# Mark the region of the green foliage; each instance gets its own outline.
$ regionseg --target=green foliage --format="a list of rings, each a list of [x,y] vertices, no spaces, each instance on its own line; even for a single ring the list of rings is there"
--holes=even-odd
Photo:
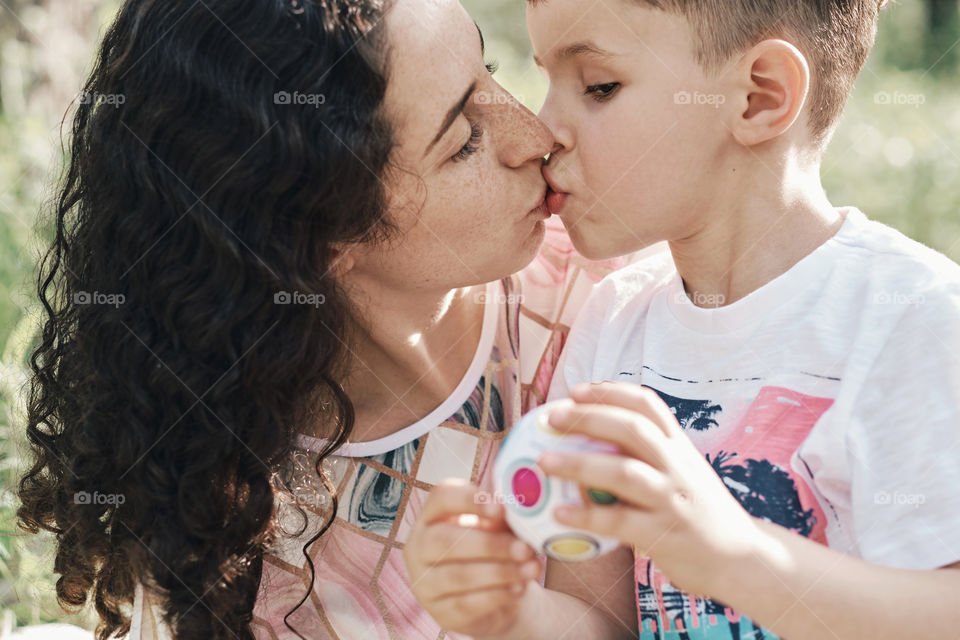
[[[80,88],[80,70],[89,66],[96,33],[88,31],[90,24],[101,24],[105,2],[90,14],[82,9],[64,14],[33,0],[0,3],[0,637],[8,628],[59,621],[93,629],[97,618],[90,608],[76,613],[65,612],[56,601],[56,576],[53,572],[53,534],[31,535],[16,527],[16,482],[26,468],[28,447],[24,430],[24,388],[27,378],[29,354],[36,340],[39,318],[39,304],[35,298],[35,266],[41,241],[35,235],[39,211],[47,206],[62,158],[57,133],[65,110]],[[62,46],[54,57],[46,45],[55,42]],[[68,86],[52,82],[51,78],[70,78]],[[74,24],[79,16],[88,20]],[[75,55],[63,60],[72,50]]]
[[[960,169],[960,116],[957,87],[915,72],[889,72],[876,76],[867,74],[862,77],[825,159],[822,172],[825,186],[834,203],[857,205],[869,215],[946,254],[955,261],[960,261],[960,191],[956,178]]]
[[[27,445],[23,428],[23,387],[26,381],[28,354],[34,341],[38,319],[38,306],[31,299],[33,268],[36,251],[32,231],[44,178],[31,161],[18,153],[24,151],[24,146],[9,147],[5,145],[0,151],[0,614],[6,623],[18,626],[48,622],[66,622],[92,629],[96,619],[89,610],[76,616],[64,612],[57,603],[55,593],[56,576],[53,572],[53,534],[30,535],[16,527],[15,516],[17,504],[15,494],[17,478],[25,470]],[[24,130],[16,131],[11,123],[0,118],[0,139],[23,141]]]

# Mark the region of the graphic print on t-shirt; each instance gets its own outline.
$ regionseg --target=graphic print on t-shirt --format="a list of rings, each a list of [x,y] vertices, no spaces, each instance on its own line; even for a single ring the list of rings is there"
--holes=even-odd
[[[731,493],[749,514],[777,524],[824,544],[826,519],[821,507],[806,483],[793,469],[791,462],[795,453],[819,419],[833,403],[832,399],[808,395],[777,386],[763,386],[751,402],[741,398],[701,399],[676,397],[651,386],[672,410],[682,428],[705,456]],[[685,640],[699,638],[712,640],[773,639],[777,637],[719,602],[690,596],[675,588],[647,557],[637,557],[635,567],[640,637],[662,640]]]

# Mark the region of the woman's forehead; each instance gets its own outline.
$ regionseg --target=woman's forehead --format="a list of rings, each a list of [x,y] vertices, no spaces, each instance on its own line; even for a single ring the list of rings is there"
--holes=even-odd
[[[482,60],[480,37],[474,23],[457,0],[396,0],[386,20],[390,53],[389,68],[389,84],[385,101],[388,112],[401,137],[426,138],[425,146],[433,137],[431,130],[441,127],[445,115],[475,79]]]

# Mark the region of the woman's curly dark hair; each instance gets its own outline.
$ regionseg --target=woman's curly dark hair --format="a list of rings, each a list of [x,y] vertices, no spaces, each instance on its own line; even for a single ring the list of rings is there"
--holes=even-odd
[[[41,260],[38,288],[45,315],[40,344],[32,354],[27,433],[35,459],[19,483],[21,527],[33,533],[43,529],[56,533],[57,598],[66,607],[80,606],[91,596],[100,617],[97,640],[129,632],[128,609],[137,581],[149,579],[165,600],[167,622],[179,638],[253,638],[250,627],[264,551],[276,537],[275,470],[290,455],[298,432],[319,434],[330,441],[315,465],[347,439],[353,424],[353,408],[338,381],[343,379],[349,304],[330,273],[338,250],[348,243],[378,241],[389,233],[383,182],[394,140],[382,106],[387,85],[386,0],[126,0],[104,38],[73,118],[69,156],[53,206],[52,244]]]

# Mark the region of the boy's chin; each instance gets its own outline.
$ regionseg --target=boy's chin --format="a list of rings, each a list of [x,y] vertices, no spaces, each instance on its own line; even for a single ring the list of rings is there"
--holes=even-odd
[[[588,225],[579,224],[572,227],[566,226],[567,230],[576,251],[585,258],[592,261],[601,261],[613,259],[627,254],[633,251],[630,247],[624,247],[622,241],[612,241],[605,236],[605,230],[592,228]]]

